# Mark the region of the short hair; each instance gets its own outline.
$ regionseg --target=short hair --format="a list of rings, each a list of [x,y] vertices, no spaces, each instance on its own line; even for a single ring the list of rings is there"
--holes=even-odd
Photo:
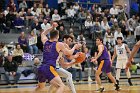
[[[73,37],[70,35],[64,35],[63,38],[63,42],[65,38],[66,39],[71,38],[73,41]]]
[[[103,38],[99,37],[98,37],[95,39],[100,39],[98,40],[102,41],[103,44]]]
[[[50,39],[52,39],[56,38],[59,34],[58,30],[52,30],[50,33]]]
[[[124,38],[120,37],[117,37],[117,40],[120,39],[122,40]]]

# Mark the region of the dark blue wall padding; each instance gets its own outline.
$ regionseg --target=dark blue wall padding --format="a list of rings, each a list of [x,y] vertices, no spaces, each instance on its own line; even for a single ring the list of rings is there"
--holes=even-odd
[[[57,9],[58,7],[58,0],[47,0],[47,2],[50,8],[52,8]]]

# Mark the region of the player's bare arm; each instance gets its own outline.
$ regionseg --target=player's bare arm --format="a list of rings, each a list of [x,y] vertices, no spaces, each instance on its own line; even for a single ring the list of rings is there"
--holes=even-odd
[[[59,25],[54,22],[51,27],[43,32],[42,32],[41,36],[41,40],[43,44],[48,40],[47,36],[46,35],[51,31]]]
[[[128,61],[131,62],[132,59],[138,50],[139,50],[140,46],[140,39],[134,46],[129,57]]]
[[[74,53],[75,49],[78,49],[82,46],[79,44],[75,44],[73,48],[71,49],[69,49],[65,48],[64,44],[62,42],[58,42],[57,47],[58,45],[59,50],[63,52],[65,56],[66,55],[70,55],[70,56]]]
[[[116,58],[117,54],[116,53],[116,47],[114,47],[114,54],[113,54],[111,62],[113,63],[115,58]]]
[[[104,49],[104,46],[103,45],[99,45],[98,47],[98,51],[99,51],[96,57],[90,60],[93,62],[95,62],[101,55]]]

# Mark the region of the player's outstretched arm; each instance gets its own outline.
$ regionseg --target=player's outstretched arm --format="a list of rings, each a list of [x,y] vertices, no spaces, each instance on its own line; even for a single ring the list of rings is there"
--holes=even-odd
[[[134,56],[138,51],[140,47],[140,39],[134,46],[129,57],[128,61],[131,62]]]
[[[43,32],[42,32],[41,36],[41,40],[43,44],[48,40],[47,36],[46,35],[51,31],[59,25],[55,22],[54,22],[51,27]]]
[[[71,49],[67,49],[62,42],[58,42],[57,46],[60,50],[61,51],[65,54],[64,55],[70,56],[73,55],[73,54],[75,50],[75,49],[79,49],[81,46],[81,44],[75,44],[73,48]]]
[[[116,58],[117,54],[116,53],[116,48],[114,46],[114,54],[113,54],[111,62],[113,63],[115,58]]]

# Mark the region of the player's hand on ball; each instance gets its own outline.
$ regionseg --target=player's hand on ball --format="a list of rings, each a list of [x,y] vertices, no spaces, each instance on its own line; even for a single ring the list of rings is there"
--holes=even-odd
[[[76,53],[74,56],[74,58],[78,58],[79,57],[79,53]]]

